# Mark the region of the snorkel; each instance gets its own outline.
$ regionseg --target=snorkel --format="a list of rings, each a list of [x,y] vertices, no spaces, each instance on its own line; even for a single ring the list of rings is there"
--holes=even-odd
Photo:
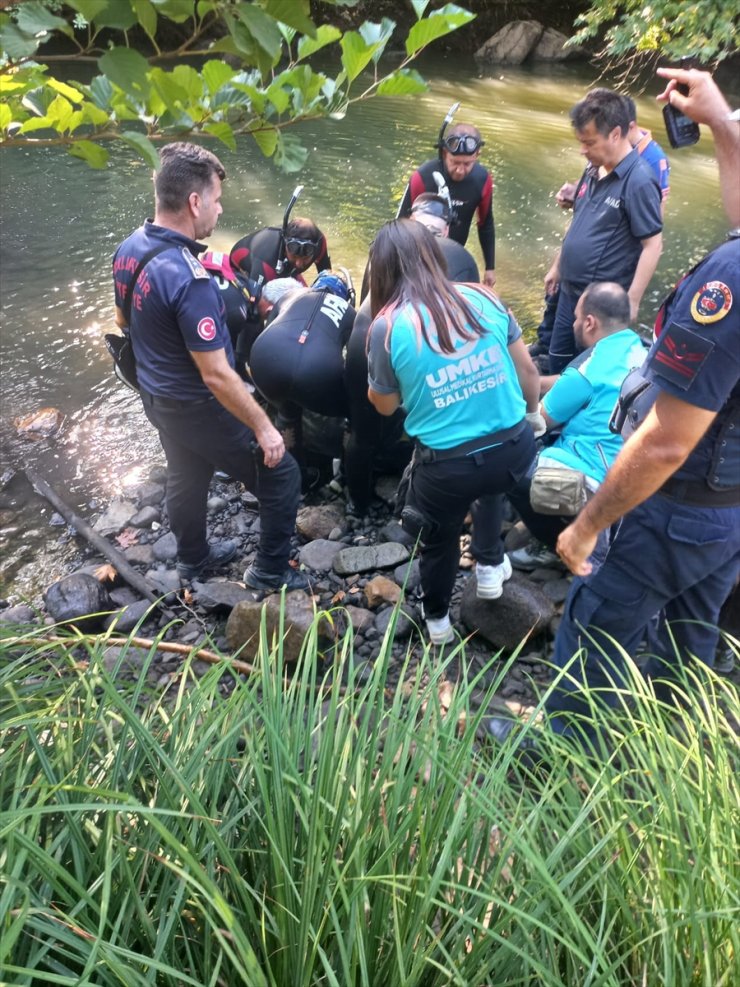
[[[460,107],[460,102],[455,102],[448,110],[445,116],[440,129],[436,145],[436,148],[441,151],[444,145],[443,146],[444,135],[447,128],[452,121],[454,115]]]
[[[287,228],[291,212],[296,202],[304,189],[304,185],[298,185],[294,190],[292,195],[284,212],[281,235],[281,248],[280,253],[284,255],[286,240]],[[284,266],[284,258],[281,256],[276,265],[276,273],[281,276]]]

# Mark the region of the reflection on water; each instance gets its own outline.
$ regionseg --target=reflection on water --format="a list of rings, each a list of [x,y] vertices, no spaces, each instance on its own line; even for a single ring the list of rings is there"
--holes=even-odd
[[[0,285],[3,309],[2,468],[30,461],[74,504],[90,515],[89,501],[119,492],[125,476],[160,459],[159,446],[134,394],[115,382],[102,334],[114,326],[109,260],[117,244],[153,210],[150,169],[122,148],[113,149],[110,168],[94,172],[61,151],[51,149],[2,151],[2,237],[0,241]],[[393,215],[411,169],[431,156],[443,115],[455,100],[463,103],[456,119],[476,121],[486,140],[482,161],[494,171],[498,289],[526,330],[533,331],[541,315],[542,281],[568,222],[553,196],[564,180],[576,179],[583,168],[567,117],[570,107],[596,79],[595,72],[583,66],[500,70],[488,77],[471,77],[451,63],[435,61],[422,66],[432,90],[417,99],[376,100],[353,108],[344,122],[318,121],[300,126],[301,137],[313,151],[301,176],[281,175],[244,139],[235,152],[215,147],[229,173],[224,192],[224,215],[210,245],[227,250],[237,238],[262,225],[278,225],[294,186],[300,181],[306,188],[293,214],[309,214],[327,235],[333,264],[346,266],[360,280],[370,242],[378,226]],[[697,146],[672,153],[671,197],[667,206],[664,255],[643,303],[641,322],[651,323],[661,297],[683,271],[722,238],[727,227],[721,211],[710,137],[705,135]],[[38,500],[25,493],[26,510],[2,518],[17,529],[7,542],[5,581],[26,592],[61,572],[65,554],[44,544],[43,572],[33,562],[48,531],[40,521]],[[62,436],[31,445],[13,439],[12,419],[51,404],[69,416]],[[639,120],[665,145],[659,109],[650,95],[638,99]],[[467,245],[481,262],[475,234]]]

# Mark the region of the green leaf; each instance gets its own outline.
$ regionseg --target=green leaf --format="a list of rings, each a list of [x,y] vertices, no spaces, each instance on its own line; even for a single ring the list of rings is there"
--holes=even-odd
[[[150,38],[154,39],[157,27],[157,12],[150,0],[132,0],[132,5],[137,17],[139,23]]]
[[[60,31],[70,37],[74,34],[73,29],[67,21],[55,15],[37,0],[25,3],[19,8],[17,16],[17,24],[20,30],[30,35],[47,34],[54,31]]]
[[[270,157],[274,154],[278,141],[278,132],[275,128],[263,125],[258,129],[250,131],[251,135],[259,147],[265,157]]]
[[[279,84],[274,83],[266,90],[266,97],[276,109],[279,114],[283,114],[290,104],[290,93]]]
[[[137,151],[154,169],[158,169],[160,163],[157,151],[154,146],[144,134],[134,131],[126,131],[121,133],[121,139],[126,143]]]
[[[84,121],[94,126],[101,126],[109,123],[109,114],[93,103],[89,102],[85,102],[83,109]]]
[[[233,88],[246,94],[250,99],[252,108],[255,114],[263,114],[266,101],[265,93],[253,85],[247,83],[237,82],[233,82]]]
[[[81,14],[81,15],[88,23],[92,23],[96,18],[100,12],[106,9],[108,5],[108,0],[67,0],[70,6]]]
[[[203,81],[198,71],[191,66],[182,64],[176,66],[172,74],[178,85],[183,89],[186,94],[186,99],[191,105],[199,102],[203,93]]]
[[[193,17],[193,0],[151,0],[161,14],[170,20],[177,23],[182,23]]]
[[[167,108],[173,109],[189,103],[187,89],[181,85],[173,73],[169,73],[158,67],[150,70],[149,76],[153,86]]]
[[[60,95],[55,98],[51,103],[47,111],[47,118],[57,130],[61,133],[65,132],[68,128],[73,109],[72,104],[64,97]]]
[[[147,74],[149,70],[149,66],[145,58],[140,54],[132,49],[124,47],[115,47],[103,54],[98,61],[99,68],[112,82],[125,92],[139,99],[146,92],[148,85]]]
[[[237,10],[237,16],[259,47],[272,59],[278,58],[282,45],[282,37],[274,20],[266,15],[262,9],[254,4],[243,4]]]
[[[281,131],[278,135],[277,145],[273,157],[276,164],[282,170],[289,173],[300,171],[305,165],[308,155],[308,149],[304,147],[296,136]]]
[[[374,52],[372,56],[372,60],[376,65],[382,54],[383,51],[395,28],[395,22],[387,18],[383,18],[382,23],[366,22],[359,27],[359,32],[366,44],[374,46]]]
[[[110,80],[104,75],[94,77],[89,88],[90,94],[96,106],[103,110],[109,110],[113,95],[113,88]]]
[[[47,85],[56,92],[66,97],[71,101],[75,103],[83,103],[83,97],[79,91],[71,86],[54,78],[47,78]]]
[[[308,35],[312,38],[316,36],[317,30],[316,26],[310,17],[310,6],[307,0],[264,0],[264,8],[266,13],[275,20],[289,26],[304,35]]]
[[[69,147],[69,153],[73,156],[80,158],[86,162],[91,167],[97,169],[105,168],[108,161],[109,155],[108,151],[101,145],[88,140],[83,140],[77,142]]]
[[[342,32],[336,27],[329,25],[323,25],[317,28],[315,37],[311,38],[304,35],[299,39],[298,46],[298,60],[309,56],[327,45],[336,41],[342,36]]]
[[[197,0],[196,10],[198,18],[203,18],[209,13],[210,13],[216,8],[216,4],[215,0]]]
[[[107,27],[125,31],[134,26],[137,22],[136,15],[130,3],[119,0],[107,0],[106,6],[94,15],[94,22],[97,27]]]
[[[448,34],[471,21],[475,15],[453,4],[448,4],[433,13],[427,18],[419,21],[410,29],[406,42],[406,50],[408,55],[412,57],[432,42]]]
[[[0,130],[5,131],[13,121],[13,114],[8,103],[0,103]]]
[[[200,70],[207,89],[211,94],[215,94],[227,83],[234,78],[237,72],[223,61],[212,59],[205,63]]]
[[[231,149],[235,151],[237,146],[233,131],[227,122],[214,122],[208,124],[203,127],[203,131],[214,136]]]
[[[20,30],[13,22],[7,22],[0,29],[0,50],[5,53],[11,61],[27,58],[35,53],[41,41]]]
[[[56,129],[46,115],[39,117],[34,117],[25,121],[19,129],[17,133],[22,134],[39,130],[50,129]]]
[[[416,15],[417,21],[422,18],[427,6],[428,6],[429,0],[410,0],[412,6]]]
[[[354,80],[372,59],[375,50],[374,46],[368,45],[359,33],[353,31],[345,33],[341,40],[342,56],[342,64],[349,80]]]
[[[416,94],[428,91],[428,85],[416,70],[406,68],[398,70],[387,77],[379,84],[377,91],[379,96],[396,96]]]

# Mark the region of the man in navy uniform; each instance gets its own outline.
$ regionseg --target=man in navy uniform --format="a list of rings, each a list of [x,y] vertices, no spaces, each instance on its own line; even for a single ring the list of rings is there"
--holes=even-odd
[[[255,563],[245,572],[245,582],[255,589],[303,588],[306,579],[287,565],[300,490],[300,474],[296,463],[285,451],[282,438],[234,370],[234,358],[219,290],[197,257],[205,248],[199,240],[212,234],[221,211],[221,185],[226,173],[214,154],[193,144],[178,142],[161,148],[161,167],[155,174],[155,216],[127,238],[116,251],[113,263],[117,323],[130,332],[145,413],[157,430],[167,458],[167,510],[178,548],[178,573],[190,581],[206,570],[229,562],[237,552],[234,542],[207,543],[206,506],[209,483],[216,467],[245,483],[259,498],[261,529]]]
[[[731,233],[729,240],[705,257],[683,279],[664,305],[659,333],[648,355],[644,373],[657,390],[656,400],[622,450],[601,487],[574,522],[558,537],[558,552],[578,578],[573,583],[556,639],[555,662],[565,668],[579,649],[585,649],[546,704],[554,730],[568,732],[572,714],[585,711],[582,688],[595,689],[602,702],[617,705],[611,682],[622,678],[623,650],[633,656],[653,615],[662,612],[655,650],[645,669],[647,675],[669,678],[677,663],[697,659],[711,667],[714,661],[719,611],[740,572],[740,239]],[[661,97],[713,131],[725,208],[732,225],[740,224],[740,126],[708,73],[695,70],[659,69],[659,74],[671,81]],[[593,574],[588,560],[600,532],[613,524],[615,533],[604,564]],[[677,82],[689,86],[687,97],[675,90]]]
[[[455,124],[441,142],[439,158],[427,161],[412,174],[398,212],[398,217],[407,217],[416,198],[424,192],[438,192],[434,172],[440,173],[445,180],[451,197],[454,213],[450,223],[449,237],[465,247],[473,219],[477,212],[478,233],[485,266],[483,283],[489,287],[495,285],[495,232],[492,203],[493,183],[491,175],[479,162],[480,149],[484,144],[479,129],[469,124]]]

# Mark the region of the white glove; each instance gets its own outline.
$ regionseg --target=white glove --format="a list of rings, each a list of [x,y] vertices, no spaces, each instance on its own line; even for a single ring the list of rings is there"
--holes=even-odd
[[[535,438],[538,438],[545,434],[547,430],[547,424],[542,414],[538,411],[525,414],[526,422],[531,426]]]

